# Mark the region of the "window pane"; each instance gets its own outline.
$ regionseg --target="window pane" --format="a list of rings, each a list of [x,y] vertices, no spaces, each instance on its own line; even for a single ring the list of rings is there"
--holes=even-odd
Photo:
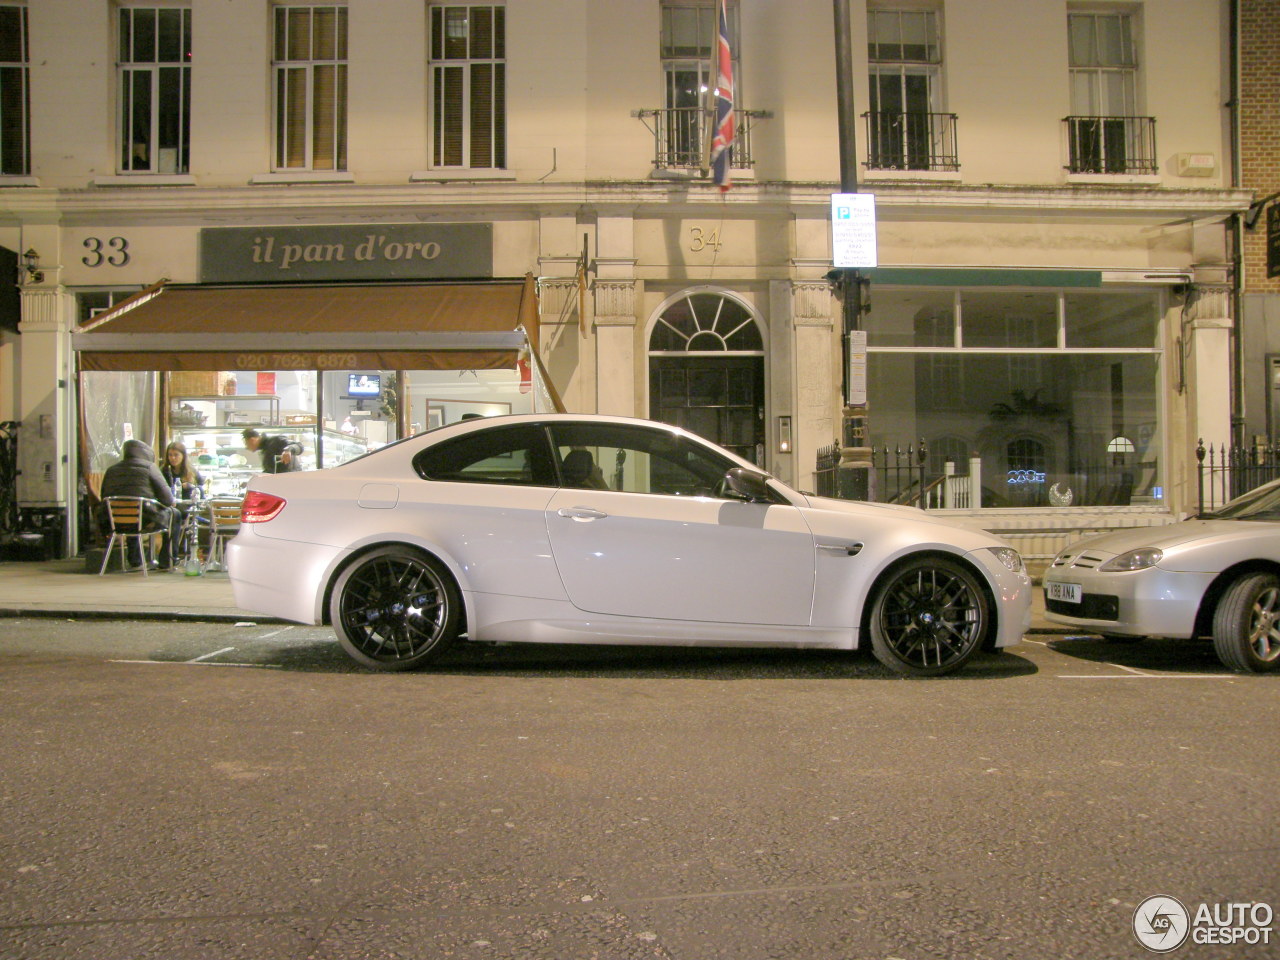
[[[1057,294],[1035,293],[990,293],[964,291],[961,300],[962,343],[967,347],[1053,347],[1057,345]]]
[[[337,58],[337,20],[336,11],[332,8],[316,8],[313,18],[314,47],[311,59],[320,60],[332,60]]]
[[[423,479],[448,482],[497,483],[550,486],[557,482],[543,430],[535,426],[517,426],[503,429],[484,430],[425,450],[415,460],[415,468]]]
[[[313,169],[334,169],[336,140],[336,113],[339,95],[336,66],[320,64],[314,67],[314,95],[312,124],[313,134]]]
[[[128,155],[124,169],[144,171],[151,169],[151,108],[152,104],[151,71],[127,71],[129,95],[126,108],[128,120],[127,133]]]
[[[500,59],[505,58],[505,7],[500,7],[493,8],[494,24],[493,28],[494,34],[494,48],[493,57]]]
[[[158,136],[159,162],[155,172],[162,173],[179,173],[180,151],[185,140],[184,87],[186,68],[178,67],[168,67],[159,69],[159,127]]]
[[[156,11],[152,9],[140,8],[134,10],[133,25],[133,62],[147,63],[156,61]]]
[[[910,290],[878,290],[872,298],[872,308],[863,321],[868,334],[868,344],[872,347],[893,346],[938,347],[955,347],[954,292],[949,289],[932,290],[927,288],[915,288]]]
[[[1098,60],[1094,39],[1093,18],[1088,16],[1080,15],[1069,15],[1069,26],[1070,65],[1074,67],[1084,67],[1096,65]]]
[[[468,10],[464,7],[450,7],[445,9],[445,43],[444,58],[449,59],[466,59],[467,53],[468,27]]]
[[[437,68],[435,86],[435,120],[434,124],[436,145],[434,162],[438,165],[451,166],[460,166],[463,161],[462,153],[463,135],[463,71],[461,67]]]
[[[492,12],[491,8],[476,7],[471,9],[470,18],[470,59],[487,59],[493,57],[493,31]]]
[[[471,67],[470,129],[470,167],[486,168],[492,165],[491,143],[492,107],[492,67],[488,64],[476,64]]]
[[[159,41],[158,60],[164,62],[181,62],[184,58],[184,36],[183,21],[187,11],[179,8],[164,8],[158,11],[159,19]]]
[[[1151,348],[1155,346],[1157,319],[1156,296],[1148,293],[1116,294],[1091,294],[1069,293],[1065,295],[1066,313],[1066,346],[1071,347],[1130,347]]]
[[[287,17],[287,43],[285,60],[309,60],[311,56],[311,12],[308,8],[291,7],[286,9]]]
[[[902,445],[903,438],[924,438],[929,448],[942,441],[980,457],[983,506],[1025,507],[1050,505],[1050,488],[1060,497],[1070,490],[1074,506],[1154,502],[1161,482],[1158,422],[1158,364],[1155,355],[1065,354],[1029,356],[1041,366],[1035,383],[1020,382],[1018,369],[1005,356],[953,354],[945,359],[955,367],[950,371],[931,369],[935,356],[872,353],[869,358],[870,407],[877,412],[870,422],[874,447]],[[1114,454],[1107,448],[1115,437],[1126,437],[1135,449],[1130,453]]]
[[[129,8],[120,8],[119,13],[118,62],[123,63],[132,62],[132,18],[133,10]],[[4,8],[8,10],[17,8]]]
[[[27,134],[26,79],[26,67],[0,67],[0,173],[11,175],[22,175],[28,172],[26,153]]]

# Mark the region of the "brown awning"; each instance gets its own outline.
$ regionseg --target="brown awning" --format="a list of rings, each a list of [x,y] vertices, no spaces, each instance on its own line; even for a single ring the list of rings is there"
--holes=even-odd
[[[83,370],[251,370],[380,368],[385,369],[486,369],[514,367],[518,349],[528,340],[536,349],[538,312],[532,275],[521,281],[484,281],[463,283],[212,286],[167,284],[150,288],[80,327],[71,337]]]

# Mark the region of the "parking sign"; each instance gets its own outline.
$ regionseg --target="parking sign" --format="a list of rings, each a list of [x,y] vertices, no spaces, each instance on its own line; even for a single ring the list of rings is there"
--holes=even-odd
[[[872,268],[878,265],[876,235],[874,195],[865,193],[849,194],[832,194],[831,207],[833,266],[839,268]]]

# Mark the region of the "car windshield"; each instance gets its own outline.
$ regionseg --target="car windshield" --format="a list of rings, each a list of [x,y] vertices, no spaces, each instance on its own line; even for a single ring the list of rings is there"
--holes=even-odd
[[[1280,520],[1280,481],[1276,481],[1257,488],[1231,501],[1207,516],[1216,519],[1271,520]]]

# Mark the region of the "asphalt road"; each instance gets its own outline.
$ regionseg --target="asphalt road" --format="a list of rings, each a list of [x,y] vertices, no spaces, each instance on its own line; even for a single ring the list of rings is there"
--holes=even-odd
[[[869,656],[824,653],[488,646],[459,652],[433,672],[379,676],[349,663],[327,631],[307,627],[32,620],[0,620],[0,959],[44,960],[461,958],[722,960],[903,958],[1130,958],[1152,956],[1133,936],[1133,913],[1147,897],[1170,894],[1186,904],[1266,903],[1280,913],[1280,741],[1276,736],[1278,678],[1230,675],[1202,645],[1045,637],[976,661],[958,676],[925,681],[890,678]],[[1277,957],[1280,944],[1211,946],[1188,941],[1172,957]]]

